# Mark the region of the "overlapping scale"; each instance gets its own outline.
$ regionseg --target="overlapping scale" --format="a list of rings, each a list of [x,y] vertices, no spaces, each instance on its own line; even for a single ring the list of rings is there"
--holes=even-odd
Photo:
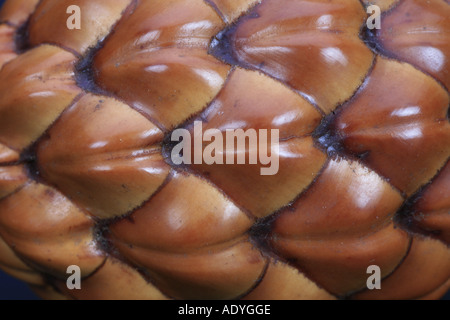
[[[310,100],[327,114],[334,110],[339,104],[349,99],[363,81],[373,61],[373,55],[359,38],[360,27],[367,17],[360,3],[343,0],[298,1],[280,0],[266,0],[257,6],[226,33],[218,36],[218,47],[225,46],[225,48],[215,49],[219,58],[225,50],[225,61],[231,56],[240,65],[261,71],[281,81]]]
[[[336,129],[347,151],[356,155],[361,158],[363,162],[387,179],[390,183],[409,196],[415,192],[435,175],[443,167],[450,155],[450,124],[447,118],[447,114],[449,103],[449,95],[435,80],[407,64],[394,61],[379,57],[373,70],[361,91],[343,108],[335,123]],[[386,87],[391,88],[388,94]]]
[[[112,98],[90,94],[86,94],[67,110],[49,131],[39,144],[37,148],[38,164],[42,177],[51,183],[90,213],[99,218],[110,218],[120,216],[137,208],[146,200],[162,185],[168,174],[170,169],[162,157],[160,144],[163,138],[162,132],[144,117],[126,105]]]
[[[366,299],[419,299],[429,294],[438,289],[447,282],[450,277],[450,253],[448,247],[441,242],[432,239],[415,236],[413,240],[411,247],[408,254],[402,264],[389,276],[381,282],[382,290],[366,290],[354,296],[355,298]]]
[[[300,96],[274,80],[257,72],[244,70],[239,68],[230,73],[227,85],[199,118],[203,123],[203,135],[210,129],[220,130],[223,140],[222,151],[222,164],[218,161],[212,165],[203,160],[201,164],[192,163],[189,167],[209,179],[234,200],[256,217],[265,217],[293,200],[310,184],[325,162],[327,156],[315,148],[311,133],[321,121],[321,115],[314,107]],[[267,150],[279,158],[278,168],[274,162],[264,165],[250,163],[250,153],[261,161],[261,154],[268,155],[259,145],[259,139],[256,146],[247,141],[242,148],[235,143],[235,149],[227,148],[227,130],[239,130],[246,132],[250,130],[267,130]],[[246,164],[238,164],[237,156],[245,152]],[[279,130],[280,143],[272,140],[273,130]],[[195,124],[188,127],[194,140],[197,139]],[[273,174],[262,175],[262,168],[272,168]],[[204,141],[202,148],[206,155],[210,142]],[[226,158],[230,156],[234,159],[234,165]],[[191,145],[194,157],[195,141]]]
[[[129,250],[127,257],[138,265],[144,265],[153,283],[165,294],[176,299],[236,299],[244,295],[251,290],[262,276],[267,262],[259,250],[246,238],[242,238],[230,243],[228,247],[216,248],[206,248],[187,254],[175,254],[162,251],[150,251],[140,248]],[[117,248],[122,252],[130,245],[121,243],[116,243]]]
[[[387,224],[403,203],[403,199],[397,190],[384,181],[374,172],[366,168],[357,162],[351,162],[340,158],[329,162],[324,170],[310,188],[292,206],[277,217],[275,224],[275,233],[284,237],[298,239],[329,239],[333,240],[336,236],[345,238],[350,237],[361,236],[369,232],[378,230]],[[327,193],[326,199],[322,196]]]
[[[0,238],[0,266],[3,271],[12,276],[26,282],[26,283],[40,286],[45,284],[45,281],[42,275],[37,272],[29,266],[24,263],[7,244],[4,240]]]
[[[74,65],[77,59],[73,54],[53,46],[43,45],[21,55],[3,67],[0,72],[0,83],[9,83],[0,87],[0,142],[14,150],[21,151],[37,140],[58,117],[64,109],[68,107],[73,100],[82,90],[76,86],[74,75]]]
[[[45,43],[50,43],[71,49],[80,54],[84,54],[88,48],[93,47],[100,41],[104,39],[110,32],[113,26],[121,16],[123,12],[133,0],[116,0],[112,1],[92,0],[80,0],[75,2],[71,0],[62,0],[56,1],[48,0],[44,0],[39,2],[30,19],[28,27],[28,37],[29,43],[33,46]],[[67,27],[67,21],[73,12],[67,13],[67,9],[72,5],[79,6],[80,12],[80,29],[71,29]]]
[[[66,279],[68,265],[79,265],[83,277],[88,276],[98,268],[105,258],[104,253],[99,250],[93,238],[92,229],[95,223],[89,218],[60,193],[55,189],[32,181],[17,192],[0,202],[0,235],[11,248],[29,264],[41,271]]]
[[[255,284],[263,271],[266,262],[260,251],[251,244],[246,233],[254,223],[249,217],[206,181],[189,174],[175,172],[168,183],[154,196],[152,200],[136,211],[131,216],[116,223],[111,226],[111,241],[121,254],[145,270],[160,290],[172,297],[190,299],[210,299],[217,298],[226,299],[235,298],[245,293]]]
[[[446,165],[432,182],[431,184],[427,186],[421,194],[419,198],[412,207],[409,213],[412,217],[414,226],[426,233],[441,240],[449,245],[450,243],[450,185],[450,161]]]
[[[406,61],[412,64],[418,68],[432,75],[442,83],[448,89],[450,89],[450,60],[449,56],[450,48],[450,7],[444,0],[431,0],[427,1],[417,0],[401,1],[396,7],[394,11],[387,15],[382,20],[382,27],[379,31],[377,36],[381,46],[402,61]]]
[[[210,246],[223,243],[243,234],[252,226],[252,220],[248,217],[237,207],[217,191],[209,191],[210,185],[196,177],[175,173],[168,183],[152,200],[134,213],[130,218],[112,227],[112,232],[122,241],[133,244],[133,246],[149,248],[147,249],[175,252],[183,252],[200,248],[206,245]],[[188,190],[192,193],[190,185],[195,187],[192,197],[180,197],[187,192],[182,189]],[[203,230],[200,234],[197,230]]]
[[[331,299],[340,298],[425,299],[438,298],[450,287],[449,218],[450,126],[449,121],[448,28],[448,0],[314,0],[134,0],[100,1],[7,0],[0,14],[0,240],[0,269],[31,284],[34,290],[46,298],[101,299]],[[248,164],[256,149],[251,145],[231,151],[224,148],[223,159],[245,155],[247,165],[196,163],[181,166],[174,163],[170,153],[175,144],[168,139],[176,127],[189,130],[193,149],[198,137],[215,128],[226,138],[226,130],[279,130],[280,143],[267,148],[279,155],[279,171],[274,175],[261,175],[263,165]],[[383,13],[381,30],[364,29],[368,5],[379,5]],[[68,265],[80,265],[82,273],[82,290],[68,290],[66,283]],[[382,275],[382,290],[366,290],[367,266],[379,265]],[[69,4],[81,6],[82,30],[66,29]],[[211,150],[210,140],[200,142],[202,151]],[[195,122],[203,124],[200,132],[195,131]]]
[[[230,68],[206,53],[211,38],[225,26],[214,9],[201,0],[184,1],[180,0],[158,0],[156,1],[137,1],[137,6],[134,12],[124,16],[114,32],[107,40],[93,60],[97,83],[102,88],[113,93],[166,129],[172,129],[203,109],[222,88]]]
[[[311,187],[288,209],[282,212],[275,221],[271,243],[275,250],[327,290],[339,296],[365,287],[367,278],[367,267],[374,264],[380,266],[384,276],[389,274],[401,261],[406,254],[409,246],[409,238],[406,233],[393,227],[392,217],[403,202],[401,195],[374,172],[369,170],[357,162],[349,162],[345,160],[332,160]]]

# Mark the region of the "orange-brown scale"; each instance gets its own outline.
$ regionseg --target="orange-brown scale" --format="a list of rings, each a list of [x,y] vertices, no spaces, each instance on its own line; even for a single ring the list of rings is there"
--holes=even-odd
[[[275,278],[282,277],[284,286],[290,283],[296,283],[308,286],[311,282],[307,280],[305,285],[305,278],[290,266],[286,266],[282,261],[274,262],[279,257],[283,261],[282,255],[273,255],[274,249],[269,242],[276,242],[277,238],[273,237],[274,227],[277,223],[282,225],[284,221],[290,220],[287,217],[294,215],[297,203],[303,203],[308,201],[305,197],[311,196],[320,183],[322,176],[329,173],[329,168],[341,155],[345,158],[343,163],[352,159],[358,160],[354,165],[364,168],[363,164],[367,159],[369,153],[351,150],[347,147],[343,148],[344,143],[348,136],[339,130],[343,128],[338,128],[333,124],[342,120],[342,115],[348,106],[354,104],[357,99],[355,92],[348,100],[341,103],[336,110],[331,111],[337,114],[330,115],[322,122],[322,126],[318,128],[313,136],[315,143],[315,147],[324,151],[328,151],[328,157],[322,168],[308,186],[287,205],[283,206],[274,214],[273,210],[269,210],[267,217],[258,219],[245,233],[251,243],[261,250],[269,259],[265,265],[264,269],[247,292],[241,292],[241,295],[252,297],[253,292],[257,298],[259,293],[263,293],[267,294],[269,291],[274,289],[274,275],[279,275]],[[147,206],[151,206],[156,197],[161,195],[169,184],[173,182],[169,175],[165,182],[151,197],[135,210],[128,211],[121,215],[108,219],[99,219],[96,225],[96,232],[94,237],[97,242],[108,241],[115,238],[111,236],[111,227],[115,233],[120,233],[121,228],[127,229],[127,223],[136,223],[136,216],[143,216]],[[134,259],[123,259],[129,264],[136,265],[133,261],[135,258],[145,265],[150,265],[151,273],[144,268],[140,270],[141,273],[147,275],[147,279],[154,283],[155,278],[157,283],[161,284],[165,291],[173,291],[173,288],[179,284],[169,283],[166,275],[161,277],[161,273],[172,273],[179,277],[183,278],[183,270],[177,270],[175,265],[178,258],[172,259],[165,255],[164,258],[169,260],[169,266],[166,270],[153,266],[153,262],[147,259],[146,254],[135,256],[132,253],[134,246],[131,242],[137,241],[129,241],[128,248],[122,246],[121,250]],[[433,188],[442,188],[442,184],[446,188],[445,180],[447,176],[441,172],[448,172],[442,169],[440,174],[433,179],[432,183],[423,187],[418,193],[412,194],[407,203],[414,203],[413,209],[414,213],[431,212],[439,212],[440,208],[439,203],[430,206],[434,198]],[[236,3],[228,0],[211,0],[207,1],[214,9],[225,23],[232,21],[241,15],[249,15],[249,11],[253,10],[252,6],[255,1],[242,1],[238,4],[239,10],[233,9]],[[8,151],[8,149],[3,150],[0,143],[0,163],[3,155],[4,163],[11,165],[20,165],[28,161],[26,165],[32,172],[36,167],[36,162],[35,157],[36,151],[29,148],[22,152],[22,161],[18,161],[17,155]],[[313,269],[312,272],[308,265],[299,267],[298,258],[293,259],[289,258],[290,263],[297,266],[303,271],[308,271],[307,275],[328,288],[333,287],[332,291],[337,293],[341,296],[345,296],[351,290],[355,290],[355,286],[349,288],[336,290],[334,280],[328,278],[318,270]],[[126,267],[122,266],[111,267],[109,258],[107,264],[105,260],[100,268],[91,274],[90,279],[93,279],[96,274],[99,282],[105,284],[104,280],[112,275],[116,275],[122,272],[130,274]],[[96,70],[92,65],[92,58],[87,54],[85,55],[86,69],[84,65],[79,71],[89,71],[86,77],[78,81],[78,85],[82,85],[88,91],[93,91],[98,90],[92,80],[95,76],[94,71]],[[391,280],[394,286],[397,282],[395,274],[400,273],[405,274],[410,277],[412,273],[408,271],[397,272],[397,270],[404,269],[408,270],[408,264],[404,268],[400,268],[407,259],[400,259],[399,264],[384,281],[388,286],[392,287]],[[445,289],[445,284],[435,289],[437,283],[431,282],[429,286],[425,291],[419,292],[415,291],[411,296],[412,298],[433,296],[440,290]],[[194,119],[200,119],[204,121],[208,119],[206,114],[212,110],[210,102],[206,107],[201,108],[195,112],[190,114],[184,121],[188,122]],[[435,232],[436,224],[433,220],[434,216],[442,227],[442,220],[438,216],[433,213],[429,217],[427,221],[414,221],[421,228],[431,228],[431,232]],[[438,244],[432,244],[428,241],[418,247],[420,248],[410,252],[423,250],[427,248],[436,248],[437,256],[441,253],[447,252]],[[383,11],[394,9],[395,1],[387,0],[382,0],[375,3],[382,6]],[[107,242],[103,248],[105,252],[113,253],[113,251],[118,252],[116,247],[111,242]],[[316,287],[310,289],[318,296],[323,297],[330,297],[330,295]],[[132,281],[137,281],[137,285],[143,285],[142,288],[146,286],[139,277],[135,278],[135,273],[131,272],[133,275],[126,279],[132,279]],[[403,233],[399,231],[397,232],[388,230],[387,234],[394,234],[389,241],[394,240],[395,237]],[[163,155],[165,152],[166,159],[168,153],[171,149],[171,145],[167,144],[163,149]],[[284,251],[296,250],[291,244],[285,243]],[[358,90],[358,86],[353,87],[356,92],[363,91],[365,88],[363,81]],[[150,294],[163,298],[164,296],[156,291],[148,290]],[[230,84],[228,75],[220,92]],[[55,294],[41,285],[42,291],[50,295]],[[376,41],[377,48],[374,51],[379,54],[383,48]],[[221,192],[226,201],[230,201],[228,195],[218,189],[215,190]],[[296,292],[295,288],[288,286],[291,293],[301,295],[301,293]],[[372,75],[372,70],[368,69],[368,73],[365,77],[367,81]],[[103,45],[99,45],[91,51],[93,52],[103,49]],[[205,183],[209,178],[198,175],[192,175],[204,180]],[[282,228],[281,233],[285,232],[289,233],[289,222],[287,225],[288,229]],[[134,230],[132,227],[130,232],[126,232],[126,236],[133,235]],[[192,172],[189,168],[185,168],[189,177]],[[95,291],[94,279],[90,287],[90,288]],[[31,174],[32,178],[42,178],[41,174],[33,176]],[[88,298],[89,294],[86,295],[82,294],[78,297],[84,298]],[[170,132],[162,130],[166,135],[166,139],[169,136]],[[390,210],[389,218],[393,214],[395,210]],[[368,36],[370,41],[365,41],[367,45],[373,39]],[[385,182],[389,180],[385,177],[380,178]],[[169,296],[180,296],[179,292]],[[410,265],[414,266],[418,263],[413,261]],[[410,230],[400,224],[401,227],[408,231]],[[105,95],[112,96],[112,94],[104,92]],[[445,277],[445,272],[441,272],[441,276]],[[340,232],[349,231],[341,228]],[[392,187],[394,193],[399,191]],[[443,207],[445,211],[446,206],[444,200]],[[301,216],[300,219],[294,222],[301,223]],[[447,119],[450,116],[447,108]],[[366,40],[364,36],[360,36],[362,40]],[[210,182],[209,187],[215,188]],[[178,169],[176,174],[182,174]],[[400,243],[399,239],[404,237],[398,237],[397,242]],[[365,5],[370,2],[364,0]],[[185,127],[188,126],[184,124],[179,127]],[[122,239],[115,239],[120,243]],[[446,264],[442,264],[444,271]],[[398,254],[397,259],[403,255]],[[170,249],[173,250],[173,242],[172,244]],[[153,118],[146,116],[155,122]],[[437,163],[435,167],[441,167]],[[253,215],[247,215],[249,219]],[[375,227],[380,228],[379,223]],[[64,286],[60,283],[63,291]],[[73,55],[79,57],[78,53]],[[374,248],[369,245],[370,250]],[[389,219],[383,222],[388,223]],[[49,139],[46,136],[44,140]],[[348,290],[342,294],[342,291]],[[380,226],[384,226],[382,222]],[[21,24],[25,23],[22,20]],[[169,239],[168,244],[171,244]],[[420,257],[420,254],[415,255]],[[182,296],[188,293],[183,293]],[[264,67],[262,65],[257,67]],[[246,214],[241,208],[237,206]],[[398,252],[403,251],[399,249]]]

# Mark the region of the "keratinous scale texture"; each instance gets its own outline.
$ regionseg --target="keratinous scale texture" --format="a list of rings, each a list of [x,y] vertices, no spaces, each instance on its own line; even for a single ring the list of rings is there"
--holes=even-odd
[[[0,268],[30,284],[42,297],[86,299],[424,299],[441,297],[450,287],[450,130],[449,115],[450,3],[446,0],[151,0],[7,0],[0,14]],[[202,121],[204,129],[279,129],[279,173],[271,176],[260,175],[260,165],[174,165],[170,158],[172,130],[183,127],[194,134],[193,122]],[[78,265],[82,273],[82,291],[66,289],[67,266]],[[366,6],[376,4],[382,8],[381,29],[368,30]],[[81,8],[81,30],[68,30],[66,9],[74,3]],[[373,264],[381,267],[381,290],[367,290],[367,268]]]

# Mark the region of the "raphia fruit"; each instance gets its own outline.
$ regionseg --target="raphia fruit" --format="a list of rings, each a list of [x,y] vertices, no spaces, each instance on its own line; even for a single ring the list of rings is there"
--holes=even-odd
[[[450,138],[449,107],[450,3],[446,0],[362,0],[113,0],[8,0],[0,13],[0,263],[3,270],[29,283],[44,298],[109,299],[378,299],[440,298],[448,289],[450,272]],[[280,171],[274,176],[260,176],[260,165],[201,165],[175,166],[170,160],[172,130],[183,127],[191,130],[193,121],[203,121],[203,128],[280,129]],[[366,28],[366,6],[375,3],[382,9],[381,30]],[[69,290],[66,286],[67,266],[80,266],[82,290]],[[67,7],[75,4],[81,8],[81,30],[66,28]],[[381,290],[367,290],[367,268],[372,265],[381,267]]]

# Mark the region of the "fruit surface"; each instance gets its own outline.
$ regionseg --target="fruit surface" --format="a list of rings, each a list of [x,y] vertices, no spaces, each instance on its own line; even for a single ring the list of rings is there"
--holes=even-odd
[[[54,299],[435,299],[441,297],[450,288],[450,130],[449,115],[450,3],[446,0],[147,0],[7,0],[0,12],[0,269],[28,283],[43,298]],[[170,138],[176,129],[185,129],[195,138],[197,122],[206,130],[279,130],[279,171],[273,175],[261,175],[261,164],[205,164],[176,165],[171,157],[174,145]],[[68,266],[80,267],[82,290],[70,290],[66,284]],[[367,28],[368,6],[375,4],[381,9],[381,29]],[[380,267],[381,289],[372,291],[367,287],[369,266]],[[68,28],[68,6],[80,7],[81,29]]]

